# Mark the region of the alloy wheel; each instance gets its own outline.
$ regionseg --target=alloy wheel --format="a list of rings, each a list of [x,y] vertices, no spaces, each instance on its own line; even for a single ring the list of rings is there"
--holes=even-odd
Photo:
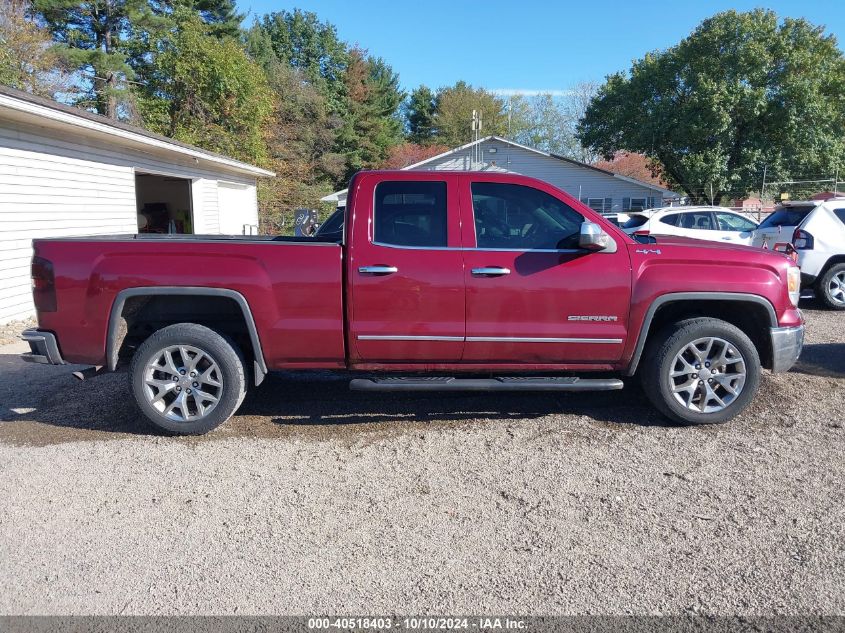
[[[724,410],[734,402],[743,389],[746,379],[746,366],[744,358],[735,345],[721,338],[713,337],[703,337],[690,342],[677,353],[670,366],[669,378],[674,398],[685,408],[701,413],[712,413]]]
[[[845,271],[843,271],[833,275],[830,280],[828,288],[828,293],[832,300],[836,303],[845,305]]]
[[[160,413],[172,421],[182,422],[199,420],[210,414],[216,407],[222,395],[223,387],[223,378],[217,362],[209,353],[195,346],[181,345],[167,346],[154,355],[145,368],[144,392],[149,404]]]

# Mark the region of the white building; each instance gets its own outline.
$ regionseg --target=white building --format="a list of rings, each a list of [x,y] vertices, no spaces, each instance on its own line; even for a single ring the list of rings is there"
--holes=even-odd
[[[0,324],[32,315],[30,269],[32,238],[149,232],[215,234],[240,234],[256,232],[258,223],[256,178],[274,176],[272,172],[154,134],[148,131],[5,87],[0,87]]]
[[[663,206],[665,200],[677,199],[676,193],[653,184],[644,182],[557,155],[531,148],[497,136],[489,136],[404,168],[408,170],[443,170],[512,172],[542,180],[554,185],[580,200],[595,210],[604,213],[617,213],[631,210]],[[346,205],[346,189],[322,198],[325,202],[335,202],[340,208]]]

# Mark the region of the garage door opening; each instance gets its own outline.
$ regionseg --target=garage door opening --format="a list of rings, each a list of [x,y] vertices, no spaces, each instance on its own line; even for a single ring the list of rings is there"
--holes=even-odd
[[[192,202],[191,193],[191,180],[187,179],[143,173],[136,173],[135,182],[139,233],[193,234]]]

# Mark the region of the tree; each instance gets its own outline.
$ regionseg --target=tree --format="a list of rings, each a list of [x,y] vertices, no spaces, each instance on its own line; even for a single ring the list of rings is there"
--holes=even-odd
[[[114,118],[118,118],[118,104],[128,93],[128,81],[134,80],[134,72],[128,61],[129,47],[126,39],[131,30],[147,23],[152,16],[150,8],[145,0],[33,0],[33,9],[49,30],[57,45],[56,49],[73,69],[83,76],[83,88],[74,101],[85,107],[93,106],[97,113]]]
[[[579,127],[579,136],[585,145],[609,158],[618,150],[639,152],[660,162],[665,178],[685,191],[692,200],[716,203],[729,194],[742,195],[759,187],[763,166],[767,166],[769,179],[785,180],[819,174],[831,174],[845,166],[845,108],[841,99],[845,91],[845,62],[834,37],[803,19],[779,20],[773,12],[760,9],[743,13],[728,11],[707,19],[678,45],[636,61],[628,72],[611,75],[591,103]]]
[[[324,98],[328,114],[338,122],[333,153],[345,156],[346,166],[339,184],[357,170],[377,165],[386,158],[388,148],[402,141],[402,124],[398,111],[405,94],[399,89],[398,76],[383,59],[368,56],[365,50],[351,47],[340,39],[334,26],[320,20],[314,13],[296,10],[267,14],[247,33],[247,45],[251,55],[271,74],[278,65],[292,68]]]
[[[593,163],[594,166],[618,174],[663,187],[667,187],[667,183],[661,178],[659,165],[653,160],[641,154],[619,151],[609,160],[601,160]]]
[[[401,122],[397,113],[404,96],[398,86],[398,75],[380,58],[366,57],[366,50],[352,49],[349,55],[349,61],[344,75],[347,100],[346,113],[338,138],[337,151],[347,157],[346,180],[359,169],[375,167],[385,159],[390,147],[402,141]]]
[[[268,68],[268,78],[276,96],[274,110],[266,132],[270,166],[276,173],[276,178],[260,180],[259,187],[263,225],[272,227],[275,233],[289,227],[293,209],[302,207],[313,208],[319,204],[319,199],[330,192],[346,173],[346,158],[334,152],[339,119],[328,112],[324,97],[304,78],[300,70],[274,62],[277,66]]]
[[[30,3],[26,0],[0,0],[0,84],[27,91],[41,96],[50,97],[69,86],[69,78],[59,55],[51,47],[52,42],[50,33],[33,22],[26,14]]]
[[[591,97],[595,94],[597,87],[589,82],[581,82],[570,87],[563,96],[556,96],[549,93],[536,95],[529,99],[519,98],[512,98],[511,129],[515,140],[529,146],[590,164],[598,158],[597,154],[583,147],[577,136],[578,121],[582,118]]]
[[[570,121],[561,101],[550,94],[536,95],[529,101],[522,100],[518,101],[521,110],[519,118],[520,124],[514,134],[514,139],[522,144],[545,151],[569,156],[572,144],[571,140],[572,136]]]
[[[439,145],[435,144],[423,145],[407,142],[392,146],[389,150],[387,158],[378,166],[383,169],[402,169],[409,166],[445,152],[452,148],[445,145]]]
[[[161,11],[162,15],[172,15],[173,9],[183,7],[198,14],[202,21],[209,26],[209,33],[217,37],[239,37],[241,33],[241,23],[246,15],[237,11],[234,0],[164,0]]]
[[[325,97],[330,111],[341,115],[345,114],[346,105],[345,92],[346,87],[344,77],[349,61],[349,53],[347,45],[339,39],[336,28],[329,23],[320,21],[315,13],[294,9],[294,12],[283,11],[271,13],[262,18],[260,27],[266,33],[275,58],[281,63],[296,69]]]
[[[453,86],[440,89],[436,100],[435,127],[436,131],[435,136],[437,142],[453,147],[465,144],[472,140],[471,122],[473,109],[482,113],[482,136],[497,135],[505,136],[507,132],[507,118],[506,105],[503,99],[481,88],[475,88],[463,81],[459,81]]]
[[[273,97],[262,69],[248,57],[238,42],[232,39],[220,40],[212,34],[214,30],[193,14],[186,11],[178,14],[179,26],[162,44],[162,51],[154,57],[153,72],[143,92],[139,91],[138,106],[147,125],[153,131],[243,160],[262,163],[267,158],[263,132],[273,110]]]
[[[425,144],[433,142],[435,129],[436,96],[425,84],[413,90],[403,106],[403,113],[406,120],[407,138],[412,144]]]

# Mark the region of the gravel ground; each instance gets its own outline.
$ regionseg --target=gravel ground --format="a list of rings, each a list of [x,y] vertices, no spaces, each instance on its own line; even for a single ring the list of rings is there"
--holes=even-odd
[[[9,324],[0,325],[0,346],[12,344],[19,341],[21,332],[27,328],[36,327],[37,324],[34,318],[33,319],[19,320],[8,323]]]
[[[621,392],[566,395],[423,395],[379,397],[349,392],[343,379],[282,374],[248,396],[238,416],[210,436],[186,439],[157,436],[138,418],[128,400],[124,375],[108,375],[80,384],[70,377],[71,368],[31,366],[17,360],[20,344],[0,348],[0,614],[518,613],[525,614],[845,614],[845,429],[845,316],[807,305],[808,343],[799,366],[787,375],[766,375],[755,403],[739,419],[720,427],[675,428],[654,413],[634,383]]]

